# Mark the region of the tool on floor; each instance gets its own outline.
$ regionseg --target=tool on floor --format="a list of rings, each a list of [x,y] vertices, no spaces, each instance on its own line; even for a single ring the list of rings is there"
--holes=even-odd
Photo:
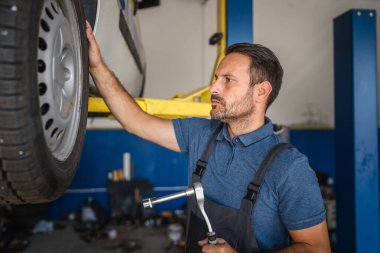
[[[204,197],[202,184],[198,182],[197,182],[193,184],[193,186],[188,188],[183,191],[169,195],[157,198],[152,198],[144,199],[143,202],[143,207],[146,208],[151,208],[156,204],[164,202],[182,197],[195,195],[198,206],[206,222],[208,229],[207,235],[208,241],[211,244],[216,244],[216,235],[215,231],[213,231],[211,224],[207,215],[204,208]]]

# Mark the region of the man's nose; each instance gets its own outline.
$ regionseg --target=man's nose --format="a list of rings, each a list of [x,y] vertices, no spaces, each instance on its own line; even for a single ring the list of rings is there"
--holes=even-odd
[[[215,80],[211,85],[209,88],[209,92],[212,94],[216,94],[220,93],[221,89],[220,81],[219,80]]]

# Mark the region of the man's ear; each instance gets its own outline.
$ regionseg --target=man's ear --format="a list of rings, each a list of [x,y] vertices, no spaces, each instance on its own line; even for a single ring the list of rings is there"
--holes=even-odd
[[[264,81],[255,85],[256,87],[256,100],[258,103],[262,103],[267,101],[269,96],[272,91],[272,86],[269,81]]]

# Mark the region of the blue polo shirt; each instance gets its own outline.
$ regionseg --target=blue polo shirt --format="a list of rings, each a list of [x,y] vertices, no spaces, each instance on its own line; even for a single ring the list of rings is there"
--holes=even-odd
[[[268,170],[252,214],[252,224],[258,244],[261,250],[270,251],[278,250],[289,245],[288,230],[296,230],[308,228],[318,224],[325,220],[325,210],[315,173],[310,167],[307,158],[296,149],[292,148],[284,151],[279,154]],[[217,137],[217,144],[214,152],[210,158],[202,182],[206,197],[220,204],[238,209],[242,199],[246,195],[248,185],[252,180],[262,161],[271,148],[280,142],[278,138],[274,133],[271,121],[267,118],[264,126],[252,132],[231,138],[225,125]],[[174,119],[173,123],[177,140],[181,151],[189,154],[189,176],[195,170],[196,162],[201,156],[212,134],[220,123],[219,121],[199,118],[190,118],[186,119]]]

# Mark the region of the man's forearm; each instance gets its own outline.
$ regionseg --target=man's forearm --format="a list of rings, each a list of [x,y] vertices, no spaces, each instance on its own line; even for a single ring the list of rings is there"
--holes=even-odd
[[[101,68],[93,69],[90,68],[90,72],[99,91],[113,115],[123,127],[127,131],[142,138],[177,152],[180,151],[176,138],[171,120],[163,119],[150,115],[142,110],[132,97],[128,93],[121,84],[113,72],[108,69],[108,67],[102,64]]]
[[[126,91],[112,71],[105,64],[101,56],[100,50],[93,33],[89,22],[86,22],[86,32],[89,45],[89,69],[98,90],[113,115],[125,129],[129,132],[147,140],[177,152],[181,151],[180,150],[176,137],[172,121],[168,119],[163,119],[150,115],[142,110],[132,97]]]
[[[95,69],[90,69],[91,76],[92,76],[97,88],[113,115],[127,131],[132,132],[134,131],[133,122],[135,122],[140,118],[146,115],[137,104],[134,100],[123,87],[120,82],[114,74],[105,64],[102,64]]]

